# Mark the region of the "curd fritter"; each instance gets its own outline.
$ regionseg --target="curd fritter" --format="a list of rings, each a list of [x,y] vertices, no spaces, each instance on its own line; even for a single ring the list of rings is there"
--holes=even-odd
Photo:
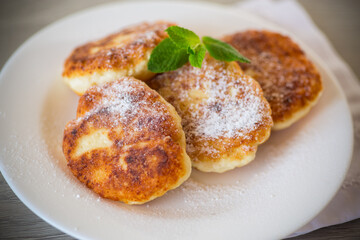
[[[77,113],[77,118],[66,125],[63,141],[63,151],[68,162],[68,166],[76,177],[88,187],[97,193],[102,197],[131,204],[141,204],[163,195],[167,191],[176,188],[189,177],[191,170],[191,162],[185,150],[185,137],[181,125],[181,120],[174,108],[161,97],[158,93],[151,89],[143,82],[130,77],[123,77],[116,81],[110,82],[100,86],[93,86],[80,98]]]
[[[195,168],[207,172],[222,172],[245,165],[254,159],[258,145],[268,139],[272,125],[271,110],[258,83],[250,77],[243,74],[239,66],[234,62],[223,62],[214,59],[207,54],[200,69],[192,66],[188,63],[179,69],[159,75],[149,81],[149,86],[156,90],[170,103],[174,106],[182,119],[182,125],[186,135],[187,151]]]
[[[147,69],[147,64],[153,49],[164,39],[168,36],[164,31],[170,26],[175,24],[160,21],[153,23],[143,23],[126,28],[119,32],[106,37],[97,41],[91,42],[76,48],[67,59],[64,66],[63,78],[67,85],[77,94],[82,95],[87,89],[93,85],[99,85],[124,76],[132,76],[138,79],[145,81],[156,75]]]
[[[274,123],[273,130],[282,129],[288,127],[295,122],[308,113],[312,106],[314,106],[321,95],[323,87],[320,75],[317,70],[298,45],[292,41],[289,37],[276,33],[267,31],[247,30],[249,31],[240,32],[224,37],[223,40],[234,47],[245,56],[251,60],[251,64],[239,63],[245,74],[249,75],[258,81],[264,91],[264,95],[270,104],[272,111],[272,116]]]

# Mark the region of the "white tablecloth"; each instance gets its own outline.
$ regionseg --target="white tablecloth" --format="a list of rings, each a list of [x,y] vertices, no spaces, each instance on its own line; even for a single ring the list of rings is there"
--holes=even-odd
[[[293,33],[306,44],[323,59],[325,59],[328,66],[336,77],[343,89],[346,95],[352,114],[354,125],[354,149],[352,162],[349,170],[340,190],[325,209],[316,217],[310,222],[294,233],[290,236],[295,236],[315,230],[319,228],[346,222],[360,217],[360,86],[359,81],[349,67],[336,52],[326,37],[317,27],[313,22],[305,10],[296,1],[290,0],[275,1],[269,0],[252,0],[254,1],[240,2],[237,6],[276,24]]]

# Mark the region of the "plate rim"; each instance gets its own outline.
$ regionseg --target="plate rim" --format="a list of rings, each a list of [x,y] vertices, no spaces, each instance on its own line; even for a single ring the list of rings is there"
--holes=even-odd
[[[345,94],[335,75],[334,74],[327,65],[313,50],[292,32],[275,23],[267,21],[266,19],[245,11],[242,7],[232,8],[233,5],[228,4],[224,4],[204,2],[189,2],[185,1],[167,2],[158,0],[158,1],[114,2],[100,4],[77,11],[67,15],[47,25],[27,38],[10,56],[3,66],[0,72],[0,87],[5,80],[3,76],[11,64],[15,61],[25,48],[50,29],[57,26],[70,19],[90,12],[97,11],[115,6],[119,7],[136,6],[153,5],[155,4],[165,6],[193,6],[231,13],[233,15],[243,14],[256,23],[262,25],[266,21],[266,27],[270,26],[280,32],[288,35],[297,42],[310,58],[315,64],[320,66],[326,73],[343,100],[346,106],[346,111],[350,120],[350,127],[352,134],[350,138],[351,147],[349,153],[348,153],[346,170],[338,183],[338,185],[332,195],[320,209],[309,219],[303,222],[303,223],[299,228],[307,224],[323,210],[324,210],[338,192],[345,178],[350,166],[354,149],[354,140],[353,136],[354,130],[351,111]],[[37,207],[30,201],[27,198],[18,188],[13,180],[5,170],[4,164],[2,159],[0,156],[0,170],[6,182],[22,203],[36,215],[50,225],[71,236],[81,239],[87,238],[86,234],[64,227],[53,217],[47,215],[41,208]],[[287,234],[287,236],[297,230],[296,228]]]

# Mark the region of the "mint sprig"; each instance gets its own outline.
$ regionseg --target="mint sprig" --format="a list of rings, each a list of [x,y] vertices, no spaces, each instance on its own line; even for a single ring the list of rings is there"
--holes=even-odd
[[[189,56],[187,49],[177,47],[173,41],[167,38],[162,41],[159,44],[152,52],[148,64],[148,69],[155,73],[159,73],[176,70],[188,62]]]
[[[190,30],[177,26],[172,26],[164,30],[169,34],[169,38],[164,39],[159,45],[155,47],[150,56],[148,64],[148,69],[155,73],[160,73],[175,70],[179,68],[189,61],[192,66],[199,68],[200,69],[207,50],[211,56],[218,60],[225,61],[236,61],[250,63],[250,60],[242,55],[234,48],[228,44],[219,40],[206,36],[203,37],[201,41],[198,35]]]

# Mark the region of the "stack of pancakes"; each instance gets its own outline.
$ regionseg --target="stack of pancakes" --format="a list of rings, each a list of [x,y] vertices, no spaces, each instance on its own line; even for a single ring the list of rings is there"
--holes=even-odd
[[[157,75],[148,71],[147,65],[151,52],[167,35],[163,30],[174,24],[165,22],[144,23],[124,29],[120,32],[76,48],[66,60],[63,75],[65,81],[73,91],[80,95],[76,119],[66,125],[64,133],[63,150],[70,169],[78,179],[103,197],[131,204],[139,204],[149,201],[182,184],[190,175],[192,166],[201,171],[210,172],[222,172],[246,165],[255,158],[258,145],[264,142],[269,138],[271,130],[284,129],[303,117],[317,101],[322,91],[322,82],[318,72],[297,44],[287,37],[274,32],[250,30],[223,37],[223,39],[252,61],[251,64],[217,61],[209,55],[205,56],[201,69],[193,67],[188,63],[177,70]]]

